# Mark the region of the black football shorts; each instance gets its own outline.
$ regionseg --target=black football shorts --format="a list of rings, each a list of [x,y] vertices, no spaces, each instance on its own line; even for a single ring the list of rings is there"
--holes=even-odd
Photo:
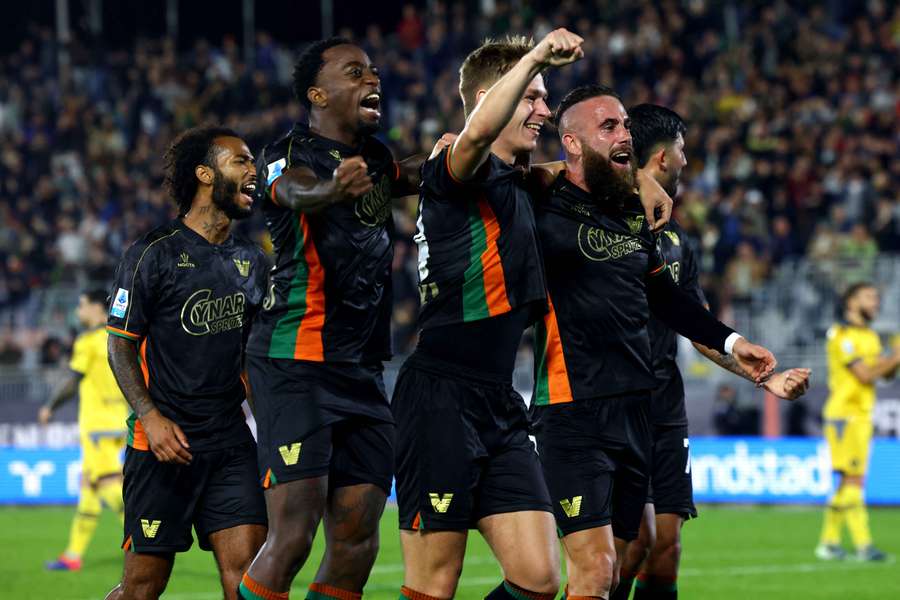
[[[400,370],[391,405],[397,425],[396,475],[400,528],[416,530],[464,530],[476,527],[479,520],[490,515],[533,510],[551,512],[550,500],[533,443],[528,436],[528,421],[525,403],[509,382],[488,374],[476,372],[416,353],[409,358]]]
[[[563,536],[579,531],[612,524],[614,536],[629,541],[637,537],[648,490],[650,435],[648,415],[650,393],[637,393],[613,397],[594,399],[534,407],[532,412],[537,448],[550,494],[559,532]]]
[[[365,483],[375,484],[389,494],[392,482],[394,451],[394,425],[384,386],[381,365],[315,363],[290,359],[277,359],[247,356],[247,366],[257,425],[258,460],[261,485],[267,489],[280,483],[328,475],[330,489]]]
[[[190,466],[159,462],[151,451],[127,447],[124,468],[124,549],[140,553],[167,553],[188,551],[193,542],[191,527],[195,528],[200,547],[205,550],[212,550],[208,537],[215,532],[246,524],[267,525],[265,501],[258,483],[255,445],[252,441],[224,449],[192,452],[193,458]]]

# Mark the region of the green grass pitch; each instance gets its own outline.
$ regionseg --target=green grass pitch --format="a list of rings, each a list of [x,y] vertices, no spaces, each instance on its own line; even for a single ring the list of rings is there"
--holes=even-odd
[[[900,598],[900,570],[894,560],[882,564],[820,563],[811,555],[822,522],[819,510],[813,508],[707,507],[701,507],[701,518],[685,525],[683,562],[679,586],[680,597],[691,600],[785,598],[792,600],[821,599],[867,599]],[[32,599],[77,600],[100,599],[117,581],[121,573],[120,529],[113,516],[105,514],[79,573],[45,572],[43,562],[56,556],[65,545],[73,509],[61,507],[0,509],[0,572],[7,583],[3,597],[18,600]],[[195,548],[178,557],[165,600],[211,600],[222,598],[212,556]],[[396,509],[388,508],[382,523],[382,548],[364,596],[373,600],[396,600],[403,575],[396,524]],[[486,546],[476,533],[470,536],[466,562],[457,599],[481,599],[501,578]],[[892,555],[900,556],[900,509],[872,509],[871,524],[877,544]],[[292,597],[302,600],[321,551],[321,535],[306,567],[301,571],[292,590]]]

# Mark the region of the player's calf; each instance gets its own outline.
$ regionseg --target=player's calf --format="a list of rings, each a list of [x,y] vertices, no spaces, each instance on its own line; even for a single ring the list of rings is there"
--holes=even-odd
[[[379,525],[386,501],[387,492],[374,484],[358,484],[336,488],[332,492],[324,518],[326,541],[325,554],[315,579],[317,583],[348,592],[357,593],[362,591],[376,558],[379,547]],[[318,592],[327,598],[336,597],[326,593]]]
[[[292,581],[308,557],[318,525],[323,515],[327,499],[328,477],[321,476],[278,484],[265,491],[269,524],[266,540],[247,571],[250,581],[272,592],[285,593],[289,590]]]
[[[106,600],[157,600],[165,590],[174,564],[174,554],[146,554],[126,552],[124,570],[122,581],[107,595]]]

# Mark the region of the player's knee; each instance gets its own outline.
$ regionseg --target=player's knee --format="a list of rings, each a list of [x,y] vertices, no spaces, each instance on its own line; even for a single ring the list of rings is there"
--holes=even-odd
[[[581,552],[577,558],[570,556],[570,565],[569,578],[571,583],[575,583],[580,587],[592,589],[599,593],[613,589],[618,579],[618,571],[614,554],[603,552]]]
[[[359,540],[340,540],[330,541],[328,551],[333,558],[342,564],[349,565],[358,565],[373,564],[379,549],[379,536],[376,534]]]

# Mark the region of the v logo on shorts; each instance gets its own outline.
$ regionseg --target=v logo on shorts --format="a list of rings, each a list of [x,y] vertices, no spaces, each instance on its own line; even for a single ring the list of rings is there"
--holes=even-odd
[[[286,466],[291,466],[296,465],[299,459],[301,447],[302,443],[298,442],[293,444],[280,446],[278,450]]]
[[[141,525],[144,537],[150,539],[155,538],[159,528],[161,524],[161,520],[155,520],[141,519]]]
[[[582,501],[582,496],[574,496],[571,501],[565,498],[560,501],[563,510],[567,517],[572,518],[577,517],[580,513]]]
[[[453,493],[448,493],[441,495],[434,493],[429,493],[431,503],[435,511],[439,513],[446,513],[450,506],[453,497]]]

